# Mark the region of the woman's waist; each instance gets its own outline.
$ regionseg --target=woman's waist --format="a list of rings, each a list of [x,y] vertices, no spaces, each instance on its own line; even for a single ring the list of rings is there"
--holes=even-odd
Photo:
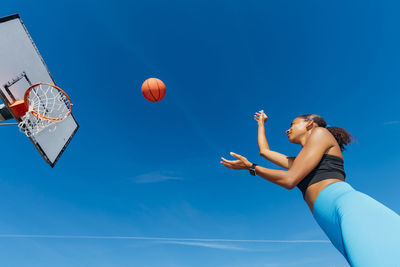
[[[330,187],[332,188],[336,186],[332,185],[338,183],[349,185],[342,180],[344,179],[334,178],[328,178],[330,179],[325,179],[311,185],[307,188],[305,193],[304,195],[304,199],[308,205],[312,213],[315,203],[319,197],[320,194],[326,190],[331,191],[329,188]],[[336,194],[335,193],[329,192],[329,196],[332,197]]]
[[[350,192],[355,192],[354,188],[347,183],[343,181],[339,180],[337,180],[323,186],[316,195],[314,194],[315,199],[313,204],[313,208],[314,212],[318,207],[322,207],[327,205],[330,206],[329,204],[336,203],[336,200],[342,196]]]

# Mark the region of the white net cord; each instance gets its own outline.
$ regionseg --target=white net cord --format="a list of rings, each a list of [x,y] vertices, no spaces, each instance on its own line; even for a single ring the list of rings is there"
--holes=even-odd
[[[21,121],[18,125],[21,132],[25,133],[29,137],[37,134],[50,126],[52,131],[55,130],[56,124],[68,116],[71,111],[71,104],[69,100],[63,92],[55,87],[45,84],[39,84],[32,88],[27,99],[25,99],[29,102],[28,110],[25,115],[21,117]]]

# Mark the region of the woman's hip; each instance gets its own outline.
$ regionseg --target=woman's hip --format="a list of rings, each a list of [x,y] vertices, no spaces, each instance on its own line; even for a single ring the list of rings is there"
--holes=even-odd
[[[348,184],[344,182],[338,182],[328,186],[322,190],[314,204],[313,216],[332,242],[335,247],[345,256],[349,263],[355,266],[374,266],[374,264],[380,264],[375,266],[384,266],[382,264],[390,264],[385,266],[391,266],[394,261],[398,261],[400,256],[400,216],[393,211],[367,195],[355,190]]]

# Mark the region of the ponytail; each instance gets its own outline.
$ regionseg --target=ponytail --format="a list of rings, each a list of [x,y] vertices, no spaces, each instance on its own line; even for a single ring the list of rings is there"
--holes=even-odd
[[[343,128],[339,127],[327,127],[327,128],[332,135],[334,136],[340,147],[341,151],[342,151],[346,150],[345,146],[352,142],[353,139],[349,132]]]

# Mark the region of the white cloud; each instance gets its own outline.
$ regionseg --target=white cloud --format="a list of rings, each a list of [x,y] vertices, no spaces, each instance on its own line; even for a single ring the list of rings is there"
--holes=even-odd
[[[400,124],[400,121],[396,120],[395,121],[391,121],[385,122],[382,124],[387,125]]]
[[[114,240],[125,240],[140,241],[148,243],[149,242],[159,244],[167,244],[189,246],[208,248],[212,249],[254,252],[255,251],[276,251],[276,249],[280,250],[281,247],[275,245],[286,245],[296,243],[312,243],[316,244],[327,243],[331,243],[327,240],[267,240],[257,239],[253,240],[249,239],[219,239],[187,238],[146,237],[142,236],[111,236],[89,235],[40,235],[18,234],[0,234],[0,238],[14,239],[18,238],[27,239],[90,239],[107,240],[105,239]],[[269,245],[266,248],[265,245]]]
[[[174,244],[190,246],[198,246],[202,247],[218,249],[229,250],[250,250],[246,248],[245,248],[230,244],[220,244],[204,242],[196,242],[172,241],[169,241],[165,242],[160,242],[158,243],[170,244]]]
[[[0,234],[0,238],[38,238],[61,239],[110,239],[141,240],[146,241],[169,242],[206,242],[215,243],[219,242],[240,243],[330,243],[330,240],[293,240],[255,239],[225,239],[197,238],[183,238],[161,237],[156,237],[134,236],[117,236],[83,235],[36,235],[30,234]]]
[[[183,178],[181,177],[163,174],[159,172],[153,172],[151,173],[143,174],[135,177],[131,179],[136,183],[141,183],[139,184],[148,183],[155,183],[162,182],[170,180],[183,180]]]

